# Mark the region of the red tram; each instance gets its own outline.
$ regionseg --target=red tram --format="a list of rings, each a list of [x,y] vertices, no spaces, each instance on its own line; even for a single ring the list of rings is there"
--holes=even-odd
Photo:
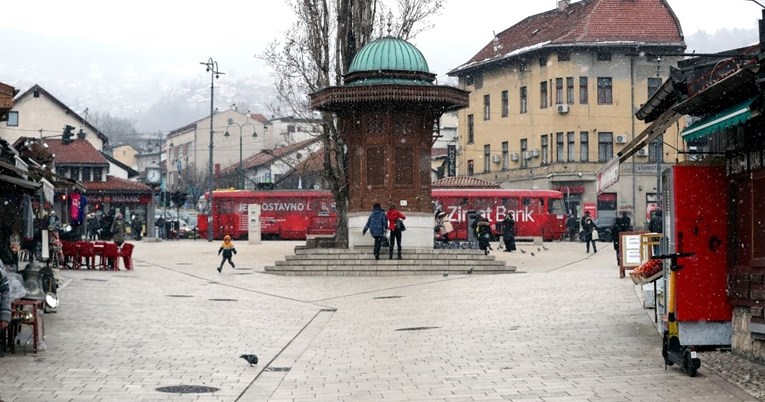
[[[261,204],[261,234],[264,239],[303,240],[310,234],[334,234],[336,225],[336,207],[331,192],[324,190],[270,190],[264,191],[242,190],[220,190],[214,192],[213,219],[213,238],[220,239],[225,234],[242,239],[248,235],[247,218],[248,204]],[[565,231],[565,209],[562,192],[551,190],[460,189],[432,189],[434,210],[439,209],[447,213],[454,227],[453,239],[464,240],[470,237],[468,227],[478,212],[490,219],[494,236],[500,235],[496,223],[504,219],[505,213],[512,212],[516,222],[517,237],[541,237],[547,241],[560,239]],[[198,231],[203,235],[208,232],[208,215],[201,212],[198,216]],[[200,197],[198,209],[207,211],[207,195]]]

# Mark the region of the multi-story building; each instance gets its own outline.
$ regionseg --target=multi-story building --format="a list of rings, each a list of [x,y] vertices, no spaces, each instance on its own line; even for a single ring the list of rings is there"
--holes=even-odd
[[[595,172],[647,126],[635,117],[635,113],[668,76],[670,67],[676,64],[685,48],[681,26],[666,0],[584,0],[577,2],[560,0],[556,9],[528,17],[498,34],[472,58],[448,74],[458,78],[460,88],[470,91],[470,106],[458,112],[459,124],[457,175],[474,176],[498,183],[502,188],[545,188],[561,190],[565,195],[570,212],[579,216],[585,208],[602,216],[613,215],[620,211],[632,215],[636,227],[643,226],[648,207],[655,201],[657,161],[676,161],[680,126],[671,127],[663,136],[664,144],[636,154],[630,162],[621,166],[619,184],[609,188],[609,193],[597,194]]]

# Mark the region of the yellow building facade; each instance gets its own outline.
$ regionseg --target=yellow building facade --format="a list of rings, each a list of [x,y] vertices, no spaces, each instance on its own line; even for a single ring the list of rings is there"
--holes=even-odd
[[[629,215],[636,229],[645,226],[657,193],[657,167],[682,159],[679,123],[667,130],[659,147],[652,145],[632,157],[632,163],[621,164],[619,182],[597,195],[596,172],[647,126],[634,114],[668,76],[685,48],[679,23],[663,0],[638,0],[631,2],[616,0],[593,0],[574,3],[560,1],[558,9],[530,17],[499,34],[471,60],[448,73],[458,78],[458,87],[470,92],[470,107],[459,111],[457,172],[459,176],[473,176],[498,183],[502,188],[555,189],[563,192],[570,212],[578,217],[587,209],[599,216]],[[616,8],[656,31],[656,38],[637,37],[617,18],[605,18],[603,9]],[[647,15],[637,18],[632,8],[642,6]],[[661,16],[652,25],[643,19]]]

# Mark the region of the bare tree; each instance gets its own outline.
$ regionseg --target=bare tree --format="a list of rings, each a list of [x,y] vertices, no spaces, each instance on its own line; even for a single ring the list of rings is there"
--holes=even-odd
[[[278,40],[271,43],[262,57],[273,70],[279,105],[291,110],[295,115],[306,117],[311,115],[307,95],[329,86],[333,83],[340,84],[357,52],[372,39],[376,21],[379,25],[385,21],[376,19],[381,5],[375,0],[290,0],[289,4],[296,16],[296,21],[284,36],[283,42]],[[333,194],[337,209],[336,247],[348,248],[347,218],[348,198],[346,148],[342,135],[338,133],[333,114],[322,113],[323,128],[319,134],[323,147],[324,178]],[[410,39],[423,30],[418,28],[428,17],[437,13],[446,0],[395,0],[400,15],[396,23],[390,20],[391,26],[399,27],[394,31],[403,39]]]
[[[93,112],[88,116],[87,121],[108,137],[111,144],[114,145],[121,143],[127,143],[135,146],[141,140],[138,132],[135,127],[135,122],[125,118],[113,116],[107,112]]]

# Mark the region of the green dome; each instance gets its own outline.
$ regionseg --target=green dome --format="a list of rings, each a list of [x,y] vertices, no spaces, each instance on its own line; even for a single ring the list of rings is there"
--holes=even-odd
[[[350,66],[348,73],[389,70],[403,71],[422,72],[429,73],[428,65],[423,55],[415,46],[404,40],[388,36],[373,41],[364,46],[357,54],[354,58]]]

